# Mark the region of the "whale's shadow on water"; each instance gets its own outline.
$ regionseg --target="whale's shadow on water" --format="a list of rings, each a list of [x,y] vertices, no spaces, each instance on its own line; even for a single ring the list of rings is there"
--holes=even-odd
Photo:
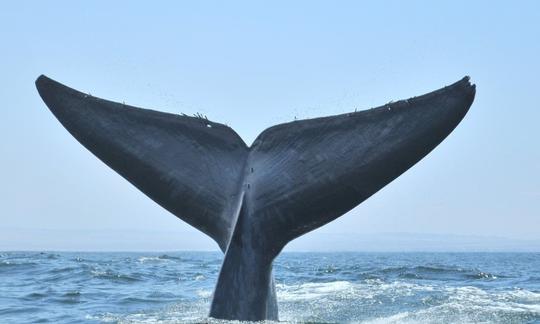
[[[36,82],[38,92],[51,111],[68,131],[91,152],[161,206],[214,239],[225,255],[210,308],[210,316],[214,318],[241,320],[278,320],[275,282],[272,267],[274,260],[288,242],[341,216],[368,198],[418,162],[450,134],[463,118],[474,100],[475,88],[467,77],[449,86],[425,95],[387,104],[377,108],[334,116],[295,121],[271,127],[260,134],[251,146],[246,145],[239,135],[228,126],[211,121],[200,115],[193,117],[165,113],[108,101],[75,90],[41,75]],[[105,272],[103,276],[116,275]]]

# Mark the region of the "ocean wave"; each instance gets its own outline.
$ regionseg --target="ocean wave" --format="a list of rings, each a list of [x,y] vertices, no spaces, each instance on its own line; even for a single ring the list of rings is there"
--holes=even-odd
[[[307,283],[292,285],[276,284],[277,294],[279,300],[289,301],[308,300],[320,298],[320,297],[329,295],[353,293],[352,292],[354,286],[352,283],[345,281],[333,281],[335,282],[317,283]]]
[[[95,269],[90,272],[93,278],[102,279],[118,282],[132,283],[133,282],[142,281],[143,279],[138,275],[129,275],[120,273],[110,270],[95,270]]]
[[[238,321],[231,321],[215,320],[207,317],[207,313],[209,305],[207,302],[196,302],[192,303],[179,303],[168,306],[161,309],[150,311],[141,311],[128,314],[120,314],[108,312],[94,315],[87,314],[85,319],[102,323],[116,323],[121,324],[128,323],[132,324],[161,323],[204,323],[211,324],[226,323],[228,324],[243,323]]]
[[[329,322],[382,323],[523,323],[540,322],[540,254],[491,254],[473,255],[451,254],[302,254],[294,255],[284,254],[276,263],[274,270],[281,323]],[[25,323],[43,319],[55,322],[168,323],[231,323],[207,318],[212,295],[222,259],[222,254],[187,253],[65,253],[49,258],[50,253],[8,253],[0,255],[0,270],[2,298],[0,302],[0,317],[3,322]]]
[[[365,273],[367,275],[371,277],[378,277],[382,278],[389,277],[396,277],[408,279],[444,280],[442,281],[452,280],[473,279],[494,280],[500,278],[504,278],[504,276],[494,274],[476,269],[469,269],[457,267],[421,266],[410,267],[402,266],[400,267],[394,267],[386,268]]]
[[[35,262],[31,262],[31,261],[24,262],[9,260],[0,260],[0,269],[5,268],[18,268],[29,267],[33,267],[39,265]]]
[[[213,292],[212,290],[208,289],[198,289],[196,292],[197,296],[203,298],[210,298],[212,296]]]
[[[49,273],[54,274],[59,274],[72,272],[80,269],[78,268],[80,267],[70,266],[64,266],[66,267],[61,267],[55,268],[48,270]]]
[[[163,255],[155,256],[142,256],[138,258],[139,263],[158,262],[175,261],[179,261],[183,260],[181,257],[173,256],[166,254],[161,254]]]
[[[540,293],[519,289],[509,291],[491,292],[473,286],[456,287],[421,285],[397,281],[386,282],[376,279],[362,282],[334,281],[323,283],[310,283],[287,285],[278,283],[277,288],[281,323],[343,322],[373,324],[411,323],[521,323],[540,319]],[[208,289],[198,290],[198,296],[204,299],[190,302],[185,301],[157,310],[127,314],[107,313],[87,318],[102,322],[121,323],[201,323],[241,323],[233,321],[223,321],[206,318],[212,290]],[[442,294],[442,298],[431,303],[427,302],[416,310],[391,312],[392,310],[402,308],[401,300],[392,298],[401,295],[421,295],[423,292],[434,292]],[[384,309],[389,309],[388,313],[378,314],[370,304],[379,304],[376,297],[384,297]],[[146,302],[145,298],[140,300],[125,300],[132,302]]]
[[[126,298],[122,298],[117,302],[122,305],[144,304],[159,303],[163,302],[163,298],[139,297],[124,297]]]
[[[76,291],[69,291],[62,294],[63,297],[73,298],[74,297],[80,297],[82,292],[74,290]]]
[[[24,299],[27,300],[31,300],[40,299],[48,297],[48,295],[47,293],[33,292],[24,296]]]
[[[32,313],[39,312],[40,308],[39,307],[31,306],[17,306],[19,307],[14,307],[2,309],[0,309],[0,315],[4,315],[2,316],[16,314]]]
[[[181,257],[166,255],[168,254],[164,254],[162,255],[161,255],[157,258],[164,260],[182,260],[182,258]]]
[[[418,323],[508,323],[525,323],[540,320],[540,305],[527,304],[510,302],[504,302],[496,301],[497,297],[481,292],[476,291],[471,294],[470,288],[464,288],[462,292],[452,297],[445,303],[416,311],[412,311],[402,312],[388,316],[379,317],[371,320],[358,322],[368,324],[380,324],[403,323],[407,324]]]
[[[50,260],[54,260],[59,259],[62,257],[58,254],[54,253],[41,252],[40,255],[45,258]]]
[[[397,281],[388,283],[376,279],[358,283],[336,281],[324,283],[309,283],[297,285],[277,285],[278,300],[281,300],[280,307],[284,312],[283,320],[306,321],[325,321],[338,322],[357,317],[368,317],[373,305],[385,305],[386,309],[399,308],[406,304],[414,303],[410,298],[415,296],[420,297],[418,301],[419,309],[415,311],[400,312],[363,321],[369,323],[474,323],[478,322],[513,323],[535,319],[540,320],[540,293],[519,289],[498,292],[488,291],[473,286],[457,287],[421,285]],[[428,298],[423,295],[427,292],[439,295],[436,299]],[[365,313],[350,311],[363,308]],[[407,300],[400,297],[410,297]]]
[[[140,263],[151,262],[155,262],[164,261],[167,259],[161,259],[160,257],[156,256],[141,256],[143,257],[139,257],[138,260]]]

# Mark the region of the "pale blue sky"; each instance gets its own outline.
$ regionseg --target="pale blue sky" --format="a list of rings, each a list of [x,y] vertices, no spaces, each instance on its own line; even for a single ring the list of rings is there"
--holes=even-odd
[[[384,232],[396,232],[496,236],[518,239],[540,239],[540,108],[537,100],[540,89],[540,2],[447,1],[435,4],[430,1],[329,1],[237,2],[215,1],[168,2],[66,1],[6,1],[0,11],[0,46],[1,56],[0,97],[2,101],[0,156],[0,248],[35,248],[128,249],[142,246],[137,240],[162,232],[159,248],[191,249],[197,246],[215,247],[210,240],[156,205],[92,155],[70,136],[48,111],[35,90],[34,79],[43,73],[65,84],[100,97],[169,112],[193,114],[199,111],[213,120],[230,124],[249,144],[264,128],[296,118],[308,118],[364,109],[434,90],[469,75],[477,86],[477,99],[459,127],[436,149],[412,169],[342,218],[299,240],[307,246],[322,233],[344,233],[358,237]],[[121,245],[106,234],[119,232],[126,237]]]

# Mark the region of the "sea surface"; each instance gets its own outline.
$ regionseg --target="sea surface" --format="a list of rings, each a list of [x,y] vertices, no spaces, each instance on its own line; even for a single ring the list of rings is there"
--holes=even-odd
[[[540,323],[540,253],[282,253],[274,263],[280,318],[285,322],[423,323]],[[222,261],[222,254],[215,252],[139,253],[104,253],[0,252],[0,323],[185,323],[206,322],[212,293]]]

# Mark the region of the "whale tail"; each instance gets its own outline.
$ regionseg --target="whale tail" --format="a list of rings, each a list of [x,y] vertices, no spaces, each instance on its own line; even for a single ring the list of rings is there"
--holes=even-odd
[[[435,148],[460,122],[473,102],[476,90],[467,77],[449,86],[422,96],[400,101],[369,110],[327,117],[296,121],[271,127],[260,134],[249,148],[230,127],[199,117],[183,116],[134,107],[97,98],[67,87],[41,75],[35,82],[39,93],[50,110],[70,133],[91,152],[165,209],[213,238],[226,255],[214,294],[210,315],[218,318],[248,320],[277,319],[277,308],[271,268],[273,260],[288,242],[343,215],[403,173]]]

